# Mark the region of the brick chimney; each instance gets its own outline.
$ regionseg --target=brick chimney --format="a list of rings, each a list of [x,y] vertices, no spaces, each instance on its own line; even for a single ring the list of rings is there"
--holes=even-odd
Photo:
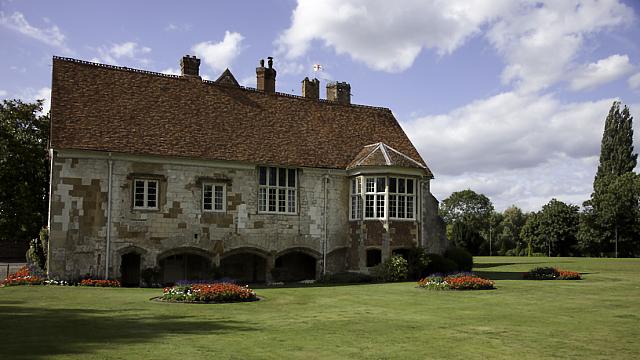
[[[302,96],[306,98],[315,100],[319,100],[320,90],[319,79],[315,78],[310,81],[308,77],[304,77],[306,78],[302,82]]]
[[[326,85],[326,94],[327,100],[344,104],[348,105],[351,103],[350,98],[351,95],[350,90],[350,84],[346,82],[331,82]]]
[[[276,71],[273,67],[273,58],[268,56],[268,66],[266,69],[264,66],[264,59],[260,59],[260,66],[256,68],[257,82],[257,90],[271,93],[275,92]]]
[[[195,56],[184,55],[180,62],[181,70],[181,76],[192,76],[199,77],[199,66],[201,61]]]

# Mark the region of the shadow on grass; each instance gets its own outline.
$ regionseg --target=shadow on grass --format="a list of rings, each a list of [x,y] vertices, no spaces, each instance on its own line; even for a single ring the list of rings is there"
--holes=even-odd
[[[51,309],[5,305],[0,305],[0,338],[2,342],[0,349],[0,359],[35,359],[58,355],[76,355],[89,354],[104,350],[108,347],[142,343],[167,336],[178,335],[220,334],[234,332],[242,332],[258,330],[246,324],[228,320],[199,320],[192,316],[154,315],[137,309],[119,310],[72,309]]]
[[[482,271],[475,271],[474,273],[479,276],[487,279],[494,280],[524,280],[523,276],[523,272],[504,272]]]
[[[487,268],[503,266],[514,265],[530,265],[543,264],[546,262],[520,262],[516,263],[512,262],[507,262],[505,263],[474,263],[473,266],[475,268]]]

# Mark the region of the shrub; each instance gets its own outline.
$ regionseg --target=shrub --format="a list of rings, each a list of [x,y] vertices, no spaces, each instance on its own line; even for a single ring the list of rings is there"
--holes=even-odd
[[[557,279],[560,280],[581,280],[582,278],[580,273],[572,271],[556,269],[558,271],[558,275]]]
[[[402,256],[396,255],[397,256],[392,256],[382,263],[373,268],[372,271],[373,276],[379,281],[386,282],[390,282],[401,281],[406,279],[408,274],[408,265],[407,261]]]
[[[30,285],[36,285],[41,284],[44,280],[44,278],[38,275],[34,274],[32,270],[28,266],[24,266],[14,273],[7,276],[0,284],[2,286],[7,286]]]
[[[490,280],[482,278],[472,273],[458,273],[447,276],[434,275],[421,279],[418,283],[418,287],[419,287],[431,290],[478,290],[495,289],[494,282]]]
[[[419,279],[424,277],[428,274],[427,270],[430,260],[429,256],[425,248],[420,247],[416,247],[409,250],[408,257],[408,278],[413,279]]]
[[[148,267],[141,272],[141,276],[143,281],[143,286],[148,287],[158,287],[161,281],[161,277],[160,268],[156,267]]]
[[[80,286],[99,287],[121,287],[121,285],[120,281],[116,280],[111,280],[91,279],[82,279],[79,284]]]
[[[555,268],[551,267],[537,267],[532,269],[528,272],[524,274],[524,279],[535,280],[552,280],[556,279],[559,274]]]
[[[330,274],[326,274],[322,276],[319,282],[324,283],[339,283],[343,284],[356,283],[369,283],[373,281],[373,279],[370,275],[357,272],[352,272],[347,271]]]
[[[240,286],[235,284],[223,283],[210,283],[208,284],[197,284],[181,286],[176,286],[163,289],[162,300],[176,302],[194,302],[217,303],[239,302],[252,301],[257,300],[256,292],[246,286]]]
[[[46,270],[47,260],[47,250],[48,246],[49,234],[48,229],[42,228],[39,233],[39,237],[31,240],[29,248],[26,253],[26,260],[29,264],[33,264],[38,266],[42,270]]]
[[[449,259],[456,263],[458,270],[463,271],[471,271],[473,267],[473,256],[466,250],[462,248],[449,248],[444,254],[445,259]]]
[[[429,274],[441,273],[445,274],[452,273],[458,271],[458,267],[456,263],[452,260],[446,259],[442,256],[438,254],[432,254],[428,254],[429,262],[426,268],[426,273]]]

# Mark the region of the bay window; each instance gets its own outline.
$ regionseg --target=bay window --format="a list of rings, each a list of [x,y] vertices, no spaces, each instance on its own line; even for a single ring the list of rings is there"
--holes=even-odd
[[[351,179],[350,220],[367,219],[379,219],[412,220],[416,218],[415,214],[416,200],[416,180],[411,178],[392,176],[359,176]],[[364,193],[362,186],[364,182]],[[364,210],[362,207],[364,201]]]

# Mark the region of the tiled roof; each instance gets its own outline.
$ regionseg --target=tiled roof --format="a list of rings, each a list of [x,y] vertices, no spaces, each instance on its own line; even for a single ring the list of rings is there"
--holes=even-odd
[[[366,144],[383,142],[414,159],[424,166],[424,162],[394,117],[389,109],[357,105],[346,105],[324,100],[312,100],[280,93],[266,93],[248,88],[223,85],[193,77],[184,77],[91,63],[72,59],[53,57],[53,70],[51,117],[51,146],[55,149],[77,149],[204,159],[237,161],[275,165],[345,169]]]
[[[384,143],[380,142],[375,144],[365,145],[361,150],[347,167],[347,169],[351,169],[361,167],[376,166],[374,167],[385,166],[389,166],[424,169],[431,177],[432,174],[428,167],[418,160],[412,158],[391,147]]]

